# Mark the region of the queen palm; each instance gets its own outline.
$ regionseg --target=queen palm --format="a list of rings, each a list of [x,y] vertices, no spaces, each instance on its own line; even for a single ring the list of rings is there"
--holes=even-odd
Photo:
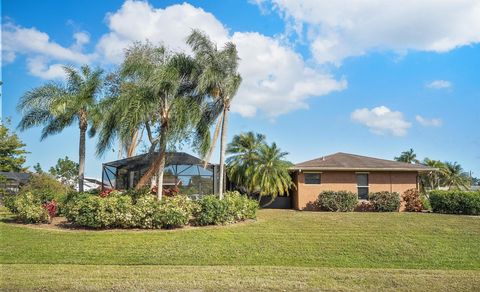
[[[227,159],[227,174],[230,180],[240,187],[243,187],[248,193],[252,194],[255,190],[256,186],[253,178],[256,170],[256,166],[259,159],[259,153],[260,149],[265,142],[265,135],[251,132],[243,133],[239,135],[235,135],[231,143],[228,144],[226,153],[230,155]]]
[[[209,149],[202,147],[203,153],[206,163],[209,161],[220,132],[220,141],[219,198],[223,199],[225,157],[228,122],[228,115],[232,101],[241,83],[241,75],[237,72],[238,66],[238,55],[236,47],[232,42],[228,42],[224,45],[223,49],[219,50],[214,42],[212,42],[208,36],[199,30],[193,30],[187,39],[187,43],[192,49],[194,53],[196,62],[201,66],[201,72],[198,77],[197,90],[201,93],[206,95],[211,99],[204,111],[202,120],[199,124],[200,141],[206,142],[210,140],[209,131],[205,131],[216,122],[214,134]]]
[[[41,140],[51,135],[56,134],[77,122],[80,133],[79,138],[79,161],[78,188],[81,193],[83,191],[84,173],[85,164],[86,136],[87,129],[90,127],[90,136],[94,135],[100,119],[97,104],[97,97],[101,90],[103,82],[103,72],[99,69],[92,70],[89,66],[85,65],[78,70],[71,67],[63,67],[67,76],[65,83],[55,83],[51,82],[26,92],[21,98],[18,105],[19,112],[20,110],[23,116],[19,124],[20,131],[36,126],[43,125]]]
[[[428,186],[430,189],[434,189],[439,187],[440,185],[440,180],[443,175],[445,172],[445,164],[442,162],[437,160],[433,160],[428,158],[425,158],[422,163],[423,164],[432,168],[436,168],[438,170],[434,171],[431,171],[427,173],[421,175],[421,179],[423,183],[424,186]]]
[[[116,133],[121,141],[134,137],[133,133],[144,127],[152,144],[152,150],[158,145],[159,150],[147,171],[142,177],[136,187],[139,188],[146,184],[155,173],[157,177],[157,198],[162,200],[163,180],[163,175],[166,159],[166,152],[168,145],[174,145],[178,142],[186,139],[191,133],[200,116],[199,106],[201,98],[194,95],[196,67],[194,60],[183,54],[172,54],[163,47],[157,47],[147,43],[136,43],[128,50],[121,71],[122,75],[127,81],[125,90],[117,99],[112,108],[112,115],[120,114],[119,118],[106,119],[110,122],[103,125],[99,147],[100,153]],[[119,122],[123,125],[115,126]]]
[[[419,160],[417,159],[413,149],[412,148],[407,151],[402,152],[400,156],[394,158],[396,161],[410,163],[419,163]]]
[[[452,162],[445,162],[445,166],[444,171],[442,174],[442,184],[450,189],[468,189],[470,185],[470,181],[469,177],[465,174],[461,165],[456,162],[450,163]]]
[[[260,190],[260,196],[271,196],[271,200],[266,205],[270,204],[279,195],[288,193],[289,189],[294,186],[292,182],[291,177],[288,170],[291,165],[284,157],[289,154],[286,152],[282,152],[274,142],[272,145],[263,144],[259,149],[257,165],[253,176],[253,180]]]

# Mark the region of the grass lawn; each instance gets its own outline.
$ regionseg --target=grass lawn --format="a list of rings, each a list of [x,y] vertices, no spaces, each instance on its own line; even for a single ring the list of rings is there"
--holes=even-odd
[[[186,289],[263,290],[317,289],[340,290],[468,290],[474,291],[480,287],[480,217],[431,214],[393,213],[336,213],[302,212],[283,210],[261,210],[257,222],[217,227],[195,228],[167,231],[118,231],[48,230],[27,226],[0,223],[0,289],[87,290],[117,289],[170,290]]]

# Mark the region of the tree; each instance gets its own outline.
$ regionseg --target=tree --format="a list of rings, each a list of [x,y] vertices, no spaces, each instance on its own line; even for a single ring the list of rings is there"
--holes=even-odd
[[[116,114],[118,118],[107,118],[102,127],[100,137],[99,152],[106,148],[114,135],[118,135],[121,141],[131,139],[132,135],[142,127],[147,131],[147,135],[152,145],[150,155],[158,146],[158,152],[146,172],[142,177],[136,187],[139,188],[146,184],[154,174],[157,174],[157,199],[162,200],[163,178],[167,148],[187,139],[191,134],[200,117],[200,106],[202,98],[195,94],[197,66],[192,58],[184,54],[170,52],[162,46],[154,46],[148,43],[137,43],[128,49],[121,70],[121,75],[124,81],[121,93],[113,102],[111,115]],[[123,124],[116,127],[115,123]]]
[[[277,196],[288,192],[291,187],[294,186],[289,173],[288,170],[292,164],[284,159],[288,154],[288,152],[282,152],[274,142],[271,146],[265,144],[260,147],[258,163],[253,178],[254,182],[257,184],[260,190],[260,196],[271,196],[271,200],[266,205],[270,204]]]
[[[42,168],[40,164],[41,163],[38,163],[34,165],[33,168],[35,171],[35,173],[40,174],[41,174],[45,173]]]
[[[450,189],[469,189],[470,185],[470,179],[468,175],[464,173],[463,169],[459,163],[455,162],[445,162],[445,166],[444,170],[442,174],[442,184]]]
[[[26,170],[23,166],[26,160],[25,154],[29,153],[23,148],[26,146],[18,137],[15,133],[10,132],[5,124],[0,124],[0,171],[5,172],[22,172]]]
[[[419,160],[417,159],[413,149],[410,149],[407,151],[402,152],[400,156],[394,158],[396,161],[410,163],[419,163]]]
[[[197,91],[211,98],[209,105],[205,110],[201,121],[198,127],[199,141],[210,141],[210,132],[205,130],[215,123],[216,123],[214,134],[209,147],[205,147],[201,148],[206,164],[209,161],[220,132],[220,143],[219,198],[223,198],[225,160],[228,118],[231,103],[240,85],[242,79],[239,73],[237,72],[239,59],[236,47],[232,42],[227,42],[222,50],[218,50],[216,44],[210,40],[209,36],[198,30],[193,30],[187,39],[187,43],[192,49],[195,55],[195,59],[202,69],[198,79]]]
[[[235,183],[238,187],[242,187],[244,189],[251,195],[257,187],[253,179],[259,159],[259,152],[261,147],[265,142],[266,137],[264,135],[251,132],[247,132],[239,135],[235,135],[231,143],[228,144],[226,152],[230,156],[226,159],[227,167],[227,174],[230,180]]]
[[[63,184],[73,186],[77,179],[79,164],[69,159],[66,155],[64,159],[60,158],[57,160],[57,164],[49,169],[49,173],[53,176],[58,180],[60,180]]]
[[[431,189],[435,189],[439,187],[440,187],[441,182],[441,178],[442,178],[445,171],[445,164],[442,162],[438,160],[434,160],[427,158],[425,158],[422,163],[423,164],[430,167],[435,168],[438,170],[436,171],[432,171],[425,173],[420,176],[423,187],[427,187]]]
[[[23,130],[36,126],[43,125],[41,140],[51,135],[56,134],[77,122],[80,131],[79,140],[79,154],[78,187],[79,191],[83,192],[84,173],[85,165],[86,134],[88,127],[90,137],[94,136],[101,117],[97,105],[97,97],[102,88],[103,82],[103,72],[99,69],[92,70],[89,66],[85,65],[78,70],[70,67],[64,67],[67,78],[65,83],[61,84],[51,82],[39,87],[33,89],[27,92],[22,96],[18,105],[18,109],[22,112],[23,116],[18,127]]]

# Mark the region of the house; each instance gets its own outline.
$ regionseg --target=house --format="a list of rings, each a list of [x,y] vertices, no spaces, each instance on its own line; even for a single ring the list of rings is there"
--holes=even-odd
[[[13,193],[17,193],[18,192],[20,187],[25,184],[30,180],[31,175],[30,173],[8,172],[0,172],[0,190],[2,190]]]
[[[166,155],[166,163],[163,180],[164,190],[171,189],[177,189],[180,193],[188,195],[192,197],[197,197],[201,195],[218,193],[219,185],[219,169],[218,165],[209,163],[204,167],[204,161],[192,155],[182,152],[168,152]],[[102,164],[102,184],[103,188],[116,189],[123,190],[133,188],[137,185],[140,179],[147,170],[154,155],[143,154],[136,156]],[[150,188],[156,186],[156,179],[154,176],[149,183]]]
[[[403,194],[406,190],[414,188],[419,188],[419,173],[433,171],[437,169],[418,164],[413,164],[369,157],[344,153],[337,153],[296,164],[291,169],[293,180],[296,187],[292,192],[293,202],[293,208],[300,210],[307,210],[313,208],[313,204],[322,191],[337,191],[344,190],[353,192],[358,194],[359,201],[368,199],[368,193],[383,191],[396,192]]]

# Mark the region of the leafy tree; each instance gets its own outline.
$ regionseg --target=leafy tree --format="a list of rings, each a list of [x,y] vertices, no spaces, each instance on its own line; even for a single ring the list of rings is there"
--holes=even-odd
[[[60,84],[51,82],[27,92],[22,96],[17,108],[22,112],[23,117],[18,126],[22,131],[35,126],[44,125],[41,137],[42,140],[51,135],[56,134],[77,122],[80,131],[79,140],[79,154],[78,187],[80,192],[83,192],[83,187],[85,163],[86,133],[90,126],[89,137],[94,136],[101,117],[97,105],[97,97],[102,89],[103,81],[103,74],[101,69],[92,70],[89,66],[85,65],[78,70],[70,67],[64,67],[67,78],[65,84]]]
[[[237,70],[239,58],[235,44],[228,42],[224,45],[223,49],[219,50],[214,42],[212,42],[208,36],[199,30],[193,30],[187,39],[187,43],[192,49],[194,53],[196,61],[201,68],[201,72],[198,77],[197,90],[211,99],[208,106],[205,110],[201,121],[198,125],[198,141],[204,141],[203,145],[212,145],[209,147],[202,147],[202,153],[207,163],[215,146],[220,131],[220,154],[219,185],[220,183],[219,196],[221,200],[223,198],[224,176],[226,145],[228,122],[228,115],[232,101],[240,85],[242,79]],[[206,129],[216,123],[216,125],[213,137],[210,144],[210,134]]]
[[[460,164],[456,162],[445,162],[445,167],[442,173],[442,184],[450,189],[469,189],[471,183],[470,178],[463,170]]]
[[[29,153],[23,148],[26,146],[18,137],[15,133],[10,132],[5,124],[0,124],[0,171],[7,172],[19,172],[27,170],[23,166],[26,160],[25,154]]]
[[[42,168],[40,164],[41,163],[37,163],[37,164],[33,166],[33,168],[35,171],[35,173],[40,174],[41,174],[45,173]]]
[[[259,152],[261,147],[265,142],[266,137],[262,134],[258,134],[251,132],[247,133],[243,133],[239,135],[235,135],[231,143],[227,144],[227,154],[230,155],[226,160],[227,166],[227,174],[230,180],[238,186],[244,188],[251,195],[257,187],[253,179],[256,168],[259,158]]]
[[[437,169],[437,171],[433,171],[421,174],[420,178],[421,178],[422,185],[424,188],[427,187],[432,190],[437,188],[440,187],[441,181],[442,178],[445,171],[445,164],[442,162],[438,160],[434,160],[427,158],[425,158],[422,163],[424,165]]]
[[[64,159],[60,158],[57,160],[57,164],[49,169],[49,173],[53,176],[60,180],[63,184],[70,185],[74,185],[78,174],[79,164],[69,159],[66,155]]]
[[[150,153],[158,147],[159,150],[149,168],[139,182],[136,187],[140,188],[148,182],[153,175],[157,175],[158,198],[162,199],[163,181],[163,174],[165,166],[166,152],[168,146],[172,147],[182,141],[188,139],[200,117],[200,110],[201,98],[195,94],[197,66],[192,58],[184,54],[170,52],[162,46],[154,46],[149,43],[137,43],[128,49],[120,73],[123,79],[118,96],[114,96],[107,117],[102,125],[99,142],[97,149],[99,153],[106,150],[116,136],[122,141],[132,139],[134,133],[143,127],[152,145]]]
[[[400,156],[394,158],[396,161],[410,163],[419,163],[419,160],[417,159],[413,149],[410,149],[407,151],[402,152]]]

